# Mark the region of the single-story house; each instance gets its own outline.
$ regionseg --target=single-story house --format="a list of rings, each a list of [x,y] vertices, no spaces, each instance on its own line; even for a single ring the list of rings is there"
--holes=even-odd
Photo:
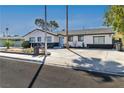
[[[5,45],[6,40],[11,40],[13,45],[13,47],[21,47],[24,40],[24,38],[20,36],[12,36],[10,37],[0,37],[0,47],[4,47]]]
[[[40,46],[39,45],[41,46],[44,45],[45,37],[45,31],[44,31],[40,29],[36,29],[32,31],[23,36],[25,40],[25,41],[29,41],[32,47],[33,46],[38,46],[36,45]],[[59,36],[55,33],[51,32],[47,32],[47,41],[48,47],[50,47],[59,46]]]
[[[68,32],[69,38],[68,36],[69,46],[72,47],[87,47],[91,48],[89,47],[98,48],[112,48],[112,37],[114,33],[111,28],[98,28],[96,29],[86,29],[80,30],[70,31]],[[55,47],[53,46],[57,46],[64,47],[64,46],[66,43],[66,33],[65,31],[62,31],[58,32],[47,32],[47,40],[48,46]],[[36,29],[28,33],[24,36],[25,41],[28,41],[35,46],[35,45],[39,45],[44,44],[45,33],[46,32],[40,29]]]

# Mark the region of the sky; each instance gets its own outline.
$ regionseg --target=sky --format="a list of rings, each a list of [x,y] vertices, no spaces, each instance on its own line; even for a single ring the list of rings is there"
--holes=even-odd
[[[0,36],[2,36],[3,32],[4,32],[6,27],[10,28],[9,29],[9,34],[12,35],[20,35],[22,36],[31,31],[34,29],[38,28],[34,23],[36,18],[44,18],[44,6],[42,5],[20,5],[14,6],[10,5],[12,6],[0,6]],[[108,6],[96,5],[82,5],[78,6],[74,5],[75,6],[69,6],[69,30],[85,29],[90,28],[99,28],[103,27],[104,17],[104,15],[107,10]],[[47,15],[48,21],[53,20],[57,21],[59,25],[59,27],[57,31],[62,31],[60,30],[65,29],[65,6],[60,5],[56,6],[54,5],[50,5],[52,6],[47,6]]]

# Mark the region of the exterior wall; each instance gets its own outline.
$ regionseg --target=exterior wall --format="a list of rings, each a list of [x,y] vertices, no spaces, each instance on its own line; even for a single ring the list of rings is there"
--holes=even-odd
[[[55,39],[52,41],[56,42],[59,42],[59,37],[57,36],[52,37]]]
[[[87,44],[93,44],[93,36],[105,36],[105,44],[112,44],[112,35],[111,34],[108,34],[104,35],[88,35],[84,36],[84,43],[86,48],[87,46]]]
[[[83,46],[83,42],[84,42],[84,46],[87,47],[87,44],[93,44],[93,36],[105,36],[105,44],[112,44],[112,35],[110,34],[106,34],[104,35],[84,35],[84,41],[82,42],[78,41],[78,36],[73,36],[73,41],[69,42],[69,45],[73,47],[82,47]],[[66,37],[64,37],[64,44],[66,44]]]
[[[64,37],[64,46],[66,43],[66,37]]]
[[[106,35],[105,39],[105,43],[108,44],[112,44],[112,36],[114,35]]]
[[[18,40],[20,41],[13,41],[14,44],[13,47],[22,47],[23,40]]]
[[[82,47],[82,42],[78,41],[78,36],[73,36],[73,42],[69,42],[69,45],[73,47]]]
[[[78,41],[78,34],[77,36],[73,36],[73,41],[70,42],[69,40],[69,45],[72,47],[83,47],[83,43],[85,48],[86,46],[87,48],[87,44],[93,44],[93,36],[104,36],[105,38],[105,44],[112,44],[112,34],[103,34],[99,35],[84,35],[84,41]],[[41,31],[37,30],[38,31],[35,31],[31,33],[24,37],[25,41],[29,41],[30,36],[31,37],[35,37],[35,41],[37,42],[34,43],[38,43],[37,40],[37,37],[41,37],[41,43],[44,43],[45,33]],[[50,35],[52,34],[47,34],[47,36],[50,36],[52,38],[51,43],[59,43],[60,42],[59,39],[60,36]],[[66,37],[64,37],[64,44],[66,44]]]
[[[45,33],[41,31],[35,31],[31,33],[24,37],[25,41],[29,41],[30,36],[31,37],[35,37],[35,43],[39,43],[37,41],[37,37],[41,37],[41,42],[44,43],[45,39]],[[52,42],[50,43],[59,42],[59,38],[58,37],[47,33],[47,36],[50,36],[52,38]]]
[[[20,40],[13,39],[12,41],[11,39],[12,45],[13,43],[12,47],[22,47],[23,40],[20,39]],[[6,39],[0,39],[0,47],[4,47],[5,45],[4,44],[6,41]]]
[[[78,41],[78,36],[73,36],[73,41],[68,41],[69,45],[69,46],[74,47],[82,47],[83,44],[82,43],[84,42]],[[66,44],[66,37],[64,37],[64,44]]]

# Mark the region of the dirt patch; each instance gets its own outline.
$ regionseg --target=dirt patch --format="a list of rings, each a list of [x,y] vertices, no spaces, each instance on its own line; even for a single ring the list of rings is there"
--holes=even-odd
[[[24,48],[26,49],[22,48],[10,48],[8,49],[4,48],[6,49],[1,49],[0,52],[9,53],[21,54],[25,54],[32,55],[34,54],[34,49],[32,48]],[[40,49],[40,55],[44,55],[44,51]]]

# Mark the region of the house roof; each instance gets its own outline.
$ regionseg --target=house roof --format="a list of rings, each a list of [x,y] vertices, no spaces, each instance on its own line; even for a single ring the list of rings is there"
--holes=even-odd
[[[97,28],[95,29],[89,29],[77,30],[73,30],[68,32],[69,35],[92,35],[105,34],[114,34],[114,33],[111,28]],[[66,32],[65,31],[61,31],[56,33],[59,35],[66,35]]]
[[[44,30],[38,29],[34,29],[34,30],[30,32],[23,36],[24,37],[31,33],[36,31],[40,31],[45,32]],[[57,36],[57,34],[52,32],[47,31],[47,33],[52,35]]]
[[[114,33],[111,28],[97,28],[95,29],[89,29],[77,30],[73,30],[68,32],[69,35],[92,35],[105,34],[114,34]],[[60,35],[61,35],[65,36],[66,34],[66,32],[65,31],[55,32],[51,32],[47,31],[47,33],[55,36]],[[24,37],[31,33],[36,31],[40,31],[45,32],[44,30],[38,29],[34,29],[34,30],[30,32],[23,36]]]

